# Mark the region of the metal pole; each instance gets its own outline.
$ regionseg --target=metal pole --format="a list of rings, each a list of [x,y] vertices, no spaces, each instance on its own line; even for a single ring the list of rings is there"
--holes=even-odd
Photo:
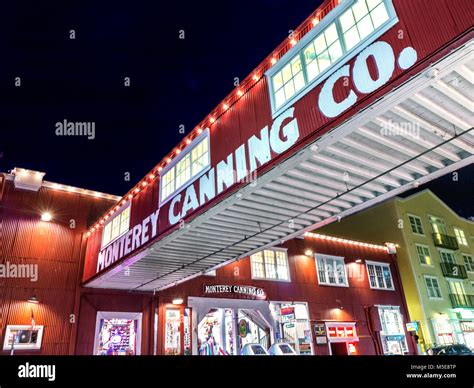
[[[233,308],[232,311],[232,328],[233,354],[235,355],[239,355],[240,353],[239,339],[238,320],[238,309]]]

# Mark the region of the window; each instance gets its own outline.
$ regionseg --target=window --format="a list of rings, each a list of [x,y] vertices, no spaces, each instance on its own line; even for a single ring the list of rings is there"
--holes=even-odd
[[[367,261],[366,263],[369,280],[370,287],[373,289],[379,289],[394,290],[394,286],[392,278],[389,264],[384,263],[372,262]]]
[[[337,31],[336,24],[333,23],[304,49],[304,58],[306,69],[308,82],[314,79],[342,56],[343,52]]]
[[[453,252],[443,250],[439,250],[440,255],[442,263],[443,262],[452,264],[456,264],[456,260],[455,255]]]
[[[424,235],[424,233],[422,225],[421,218],[417,216],[413,215],[409,215],[409,219],[412,232],[416,234],[423,235]]]
[[[424,245],[419,244],[415,244],[419,260],[422,265],[432,266],[432,262],[429,247]]]
[[[210,166],[209,134],[207,129],[189,145],[179,156],[179,158],[175,159],[161,174],[160,182],[161,186],[160,205],[161,205],[176,192],[187,184],[193,181]]]
[[[406,340],[405,330],[403,322],[403,317],[398,306],[377,306],[378,308],[382,330],[380,333],[384,354],[402,354],[409,351]]]
[[[425,276],[425,281],[429,298],[434,299],[441,299],[442,295],[440,289],[438,279],[435,277],[429,276]]]
[[[463,260],[467,271],[470,272],[474,272],[474,260],[472,256],[471,255],[463,254],[462,253]]]
[[[108,244],[116,239],[125,233],[129,230],[130,220],[130,203],[129,203],[120,211],[105,225],[103,229],[102,240],[102,248]]]
[[[462,281],[448,280],[448,286],[450,294],[465,296],[465,293],[464,287]]]
[[[445,221],[441,218],[433,216],[431,216],[429,217],[432,227],[434,233],[435,233],[447,235],[447,229],[445,223]]]
[[[314,32],[310,31],[304,38],[305,44],[297,53],[281,63],[277,64],[268,71],[272,108],[274,114],[281,110],[296,98],[301,96],[313,86],[322,81],[324,76],[329,74],[330,69],[344,58],[349,59],[361,50],[367,40],[373,41],[397,21],[391,0],[354,0],[342,8],[334,9],[335,16],[332,20],[323,19],[320,25],[315,27]]]
[[[463,230],[458,228],[454,228],[454,233],[459,245],[463,245],[466,246],[468,245],[466,236]]]
[[[316,257],[317,269],[318,281],[320,285],[344,286],[348,287],[348,281],[343,257],[334,256],[317,254]]]
[[[272,79],[275,96],[275,104],[277,108],[284,104],[288,100],[292,97],[305,86],[305,82],[302,69],[301,58],[296,56],[291,62],[286,65],[283,69],[274,75]]]
[[[252,278],[256,279],[279,280],[289,280],[289,273],[287,253],[285,250],[265,250],[251,255]]]
[[[349,50],[355,46],[369,35],[389,19],[389,16],[385,5],[382,0],[357,0],[355,4],[344,13],[339,19],[345,43],[346,49]]]

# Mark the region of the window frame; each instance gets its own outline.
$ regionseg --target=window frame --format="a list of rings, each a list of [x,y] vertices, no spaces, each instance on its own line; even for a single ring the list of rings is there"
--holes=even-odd
[[[431,253],[431,251],[429,245],[422,244],[418,243],[415,243],[415,251],[416,251],[419,262],[420,265],[426,267],[434,267],[433,256]],[[421,262],[418,250],[417,251],[417,247],[419,247],[426,248],[428,251],[431,263],[432,264],[426,264]]]
[[[430,214],[428,214],[428,220],[432,230],[432,233],[436,233],[440,234],[449,235],[448,225],[447,224],[445,218],[437,216]],[[434,227],[435,223],[437,225],[441,225],[444,229],[444,231],[436,231]],[[438,220],[442,222],[432,222],[435,221]]]
[[[474,256],[470,254],[462,253],[461,251],[461,255],[463,260],[463,264],[465,267],[467,272],[472,273],[474,273]],[[472,267],[472,270],[469,270],[468,267],[466,257],[469,257],[472,261],[472,265],[470,262],[469,267]]]
[[[272,281],[283,282],[291,282],[291,281],[288,252],[287,248],[279,248],[281,247],[276,248],[272,247],[272,248],[265,249],[255,252],[251,255],[249,257],[251,273],[251,279],[256,280]],[[271,278],[266,277],[266,272],[265,259],[264,251],[277,251],[282,252],[285,254],[287,274],[287,279]],[[252,259],[252,256],[260,253],[262,254],[264,273],[265,273],[265,277],[261,277],[254,275],[254,271]],[[278,274],[277,267],[277,262],[275,259],[275,270]],[[276,254],[275,257],[276,260]]]
[[[159,205],[160,207],[172,200],[176,193],[189,186],[203,175],[211,169],[211,154],[210,133],[209,128],[205,128],[201,133],[174,158],[172,160],[169,164],[160,171],[159,196]],[[190,179],[187,180],[178,187],[175,186],[173,190],[165,199],[162,198],[163,182],[163,178],[170,170],[174,169],[174,177],[173,179],[176,185],[176,167],[179,162],[184,159],[188,155],[190,155],[189,170],[190,168]],[[207,139],[208,145],[208,165],[200,171],[194,176],[192,174],[192,159],[191,154],[195,147],[199,145],[204,139]]]
[[[427,295],[429,299],[434,300],[444,300],[442,291],[441,290],[441,286],[438,277],[430,275],[423,275],[424,279],[425,287],[427,291]],[[428,285],[426,281],[427,278],[431,279],[429,280],[435,279],[437,283],[438,287],[437,288],[439,292],[440,296],[441,297],[431,297],[429,291]],[[432,281],[431,284],[433,284]]]
[[[392,27],[397,24],[399,20],[393,5],[393,0],[382,0],[385,6],[389,18],[387,20],[354,46],[350,50],[346,51],[343,33],[342,32],[339,17],[355,4],[357,0],[347,0],[333,9],[315,26],[305,35],[299,40],[297,44],[285,53],[276,64],[269,68],[265,73],[271,106],[272,118],[276,118],[283,112],[325,80],[333,73],[339,69],[341,65],[349,61],[353,58],[369,45],[374,42]],[[313,79],[307,83],[306,68],[304,60],[304,50],[334,22],[338,35],[338,39],[341,45],[342,55]],[[281,70],[297,56],[299,56],[301,61],[305,78],[305,86],[297,92],[280,106],[276,108],[275,95],[273,91],[272,77]]]
[[[315,253],[314,255],[316,272],[319,286],[345,287],[346,288],[350,287],[349,282],[347,270],[345,262],[345,257],[341,256],[337,256],[319,253]],[[344,278],[345,282],[341,284],[342,283],[337,283],[338,276],[334,275],[335,280],[336,278],[336,283],[330,283],[328,274],[327,267],[326,259],[336,260],[337,261],[341,261],[344,269]],[[319,272],[319,268],[318,257],[324,260],[325,271],[324,272],[326,277],[326,281],[322,282],[320,278]]]
[[[441,264],[442,263],[447,263],[451,264],[458,265],[458,259],[455,252],[448,249],[442,248],[437,248],[439,255]],[[443,253],[445,253],[451,255],[454,259],[453,263],[444,260],[442,254]]]
[[[407,213],[410,229],[412,233],[414,235],[426,237],[425,230],[421,217],[418,216],[414,214],[408,213]],[[417,219],[420,221],[421,227],[423,233],[421,234],[417,232],[414,232],[412,228],[410,217]]]
[[[101,250],[108,246],[117,240],[124,235],[130,230],[131,210],[131,201],[128,201],[118,209],[113,216],[108,219],[104,224],[102,228],[101,245]],[[119,225],[119,233],[115,238],[111,239],[106,243],[104,245],[105,228],[110,224],[112,229],[112,223],[117,217],[121,217],[122,214],[128,207],[130,212],[129,219],[128,228],[124,232],[120,233],[121,226],[122,224],[122,220],[120,220]]]
[[[369,287],[374,290],[395,291],[395,286],[391,269],[390,265],[389,263],[374,261],[365,260],[365,265],[367,273],[368,283],[369,281]],[[385,267],[389,269],[390,279],[392,286],[391,288],[384,287],[380,287],[377,275],[375,276],[377,287],[373,287],[370,281],[369,265],[384,267]],[[383,275],[384,283],[385,285],[386,281],[385,276],[384,276]]]
[[[468,239],[464,229],[463,229],[459,227],[453,227],[454,234],[457,241],[459,245],[467,247],[469,246]],[[462,233],[462,240],[465,241],[465,244],[459,240],[459,239],[456,232],[458,231]]]

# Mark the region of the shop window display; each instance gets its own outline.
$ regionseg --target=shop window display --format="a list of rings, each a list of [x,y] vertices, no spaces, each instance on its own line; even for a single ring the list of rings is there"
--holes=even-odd
[[[384,354],[403,354],[409,351],[408,350],[402,316],[399,307],[379,306],[379,313],[382,327],[381,336],[382,343]]]
[[[96,340],[96,350],[95,354],[100,355],[134,355],[139,354],[137,343],[137,335],[139,328],[139,319],[115,318],[100,318],[99,322],[98,337]]]
[[[166,308],[165,339],[165,355],[181,355],[181,330],[180,332],[181,321],[180,316],[181,316],[179,308]]]
[[[274,315],[276,316],[281,328],[281,341],[290,343],[295,350],[297,354],[304,355],[309,355],[313,354],[311,333],[307,308],[306,304],[300,303],[291,304],[279,303],[272,303],[271,305]]]

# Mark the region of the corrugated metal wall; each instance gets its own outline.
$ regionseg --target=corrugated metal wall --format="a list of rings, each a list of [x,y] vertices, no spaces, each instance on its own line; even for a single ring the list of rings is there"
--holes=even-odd
[[[75,313],[75,299],[82,269],[83,251],[81,247],[82,236],[91,222],[112,205],[113,201],[43,187],[38,192],[15,190],[12,181],[5,180],[0,206],[0,264],[7,265],[30,264],[38,266],[37,282],[27,278],[0,278],[0,344],[3,345],[6,325],[30,325],[33,312],[36,324],[45,326],[41,351],[31,352],[35,354],[68,354],[74,328],[77,323],[70,323],[70,314]],[[53,215],[52,222],[41,222],[40,217],[43,211],[50,211]],[[40,304],[31,304],[26,301],[35,294]],[[73,219],[75,223],[75,229],[70,226]],[[23,350],[20,354],[29,354]]]

